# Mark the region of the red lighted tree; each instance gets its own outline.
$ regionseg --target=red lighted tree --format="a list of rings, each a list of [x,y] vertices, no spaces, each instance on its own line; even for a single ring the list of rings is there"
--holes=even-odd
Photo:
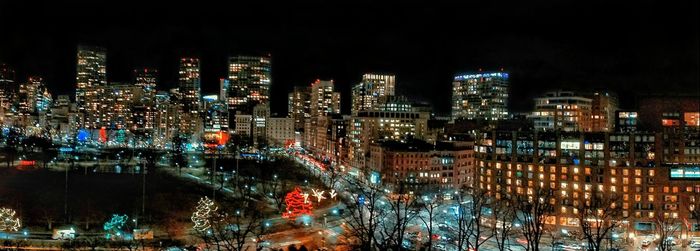
[[[282,215],[283,218],[287,218],[292,219],[296,218],[298,216],[306,214],[311,214],[312,205],[309,201],[305,201],[304,195],[299,187],[295,187],[293,191],[288,193],[285,198],[286,210]]]

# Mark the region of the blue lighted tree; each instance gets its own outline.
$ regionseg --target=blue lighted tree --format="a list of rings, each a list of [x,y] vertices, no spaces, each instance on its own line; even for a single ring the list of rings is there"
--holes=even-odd
[[[111,240],[120,238],[124,238],[124,233],[127,229],[127,225],[128,216],[126,215],[113,214],[111,218],[106,222],[104,224],[103,228],[106,233],[106,238]]]

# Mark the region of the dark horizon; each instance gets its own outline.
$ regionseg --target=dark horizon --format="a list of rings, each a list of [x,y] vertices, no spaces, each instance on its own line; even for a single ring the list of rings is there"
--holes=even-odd
[[[633,108],[634,100],[630,95],[667,93],[700,94],[700,48],[698,3],[649,1],[618,3],[595,2],[577,3],[545,3],[541,1],[522,3],[473,3],[469,6],[435,3],[429,6],[413,4],[402,5],[359,3],[334,6],[319,2],[308,2],[289,6],[254,4],[177,7],[173,5],[132,3],[93,5],[70,3],[11,3],[0,0],[0,17],[6,25],[0,33],[0,61],[8,64],[17,70],[17,81],[22,82],[30,75],[43,76],[54,95],[75,93],[75,55],[78,44],[101,46],[108,50],[108,81],[113,82],[131,82],[134,68],[153,67],[159,71],[159,90],[176,86],[178,57],[200,56],[202,67],[202,94],[215,93],[219,78],[226,77],[227,57],[235,55],[272,54],[272,112],[285,114],[287,93],[296,85],[307,85],[316,79],[333,79],[343,95],[343,112],[349,111],[349,89],[366,72],[384,72],[397,74],[397,93],[420,101],[429,102],[439,114],[449,114],[452,77],[457,73],[503,69],[510,73],[510,110],[515,112],[532,110],[532,98],[545,91],[557,89],[586,90],[602,89],[617,92],[623,108]]]

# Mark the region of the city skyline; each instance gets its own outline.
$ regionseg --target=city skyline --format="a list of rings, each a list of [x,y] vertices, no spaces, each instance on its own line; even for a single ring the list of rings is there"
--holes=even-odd
[[[202,93],[215,93],[221,78],[227,76],[227,58],[237,55],[271,55],[272,67],[271,108],[274,113],[284,113],[286,106],[285,97],[295,86],[306,85],[316,79],[333,79],[342,95],[343,113],[350,110],[350,90],[365,72],[385,72],[397,75],[397,94],[433,104],[437,114],[450,114],[450,101],[436,98],[450,91],[453,76],[460,73],[503,69],[511,75],[512,98],[508,108],[513,111],[527,111],[533,107],[532,99],[543,92],[565,86],[574,90],[586,88],[605,88],[620,93],[687,92],[697,94],[698,40],[696,19],[696,3],[672,3],[644,2],[606,5],[597,2],[587,6],[568,4],[545,5],[540,3],[499,5],[479,4],[483,12],[471,13],[461,21],[459,12],[439,5],[423,8],[377,4],[368,9],[349,5],[349,10],[368,12],[370,19],[353,21],[341,8],[325,5],[302,4],[288,11],[279,6],[243,5],[242,10],[263,9],[271,14],[264,22],[247,25],[242,20],[254,14],[244,13],[230,24],[219,17],[189,22],[177,19],[178,7],[169,8],[169,12],[151,15],[159,6],[152,4],[141,5],[125,23],[108,24],[110,17],[116,17],[128,7],[105,5],[109,10],[100,19],[90,11],[100,7],[43,5],[35,10],[39,20],[52,20],[46,28],[23,22],[4,31],[13,39],[0,41],[0,60],[16,68],[19,82],[31,75],[42,76],[53,94],[71,94],[75,83],[75,49],[80,44],[102,46],[108,50],[108,82],[132,81],[133,70],[145,67],[159,70],[159,90],[177,86],[177,60],[181,57],[198,56],[202,63]],[[3,3],[0,14],[12,19],[29,5]],[[85,26],[71,24],[81,15],[96,21]],[[633,107],[634,98],[620,97],[621,107]],[[313,22],[307,13],[330,18],[326,23]],[[207,12],[203,8],[193,7],[189,11],[196,16]],[[616,17],[616,13],[622,11],[632,13],[632,18]],[[433,27],[444,27],[455,32],[432,32]],[[484,32],[456,32],[460,30],[471,30],[471,23]],[[489,13],[497,7],[500,11],[491,23]],[[519,11],[523,8],[540,15],[526,15]],[[62,14],[50,12],[54,7],[63,10]],[[558,20],[557,24],[548,24],[546,20]],[[236,29],[246,36],[229,32]],[[530,32],[523,32],[523,28],[535,28]],[[28,58],[42,59],[38,64]],[[663,18],[647,20],[652,15]],[[385,13],[382,17],[370,14]],[[582,11],[573,13],[579,6]]]

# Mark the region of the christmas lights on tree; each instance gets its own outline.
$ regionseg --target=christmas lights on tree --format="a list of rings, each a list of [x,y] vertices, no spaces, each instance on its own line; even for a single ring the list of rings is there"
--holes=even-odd
[[[16,212],[14,210],[7,208],[0,208],[0,231],[18,231],[21,226],[20,219],[17,217],[15,217]]]
[[[113,214],[109,221],[105,222],[103,226],[103,228],[107,234],[106,233],[106,238],[108,239],[112,239],[116,237],[122,236],[122,231],[123,231],[128,219],[128,216],[126,215]]]
[[[301,215],[307,214],[311,214],[312,207],[311,203],[307,201],[307,197],[303,196],[300,187],[295,187],[293,191],[288,193],[285,198],[286,210],[282,215],[283,218],[293,219]]]
[[[191,218],[194,225],[193,229],[197,231],[201,232],[205,231],[211,227],[211,222],[212,218],[215,214],[218,209],[214,204],[214,202],[206,197],[202,197],[199,201],[197,206]]]

